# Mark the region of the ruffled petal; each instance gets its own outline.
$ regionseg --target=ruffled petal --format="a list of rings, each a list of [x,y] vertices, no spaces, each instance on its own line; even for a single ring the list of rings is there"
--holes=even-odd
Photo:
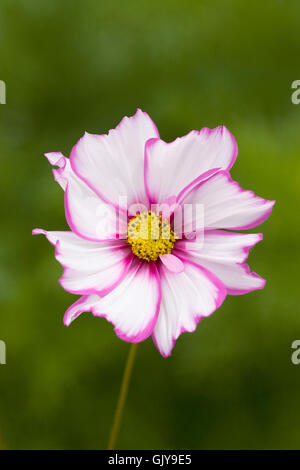
[[[198,213],[204,214],[204,229],[208,230],[222,228],[236,230],[250,229],[260,224],[268,218],[275,202],[263,199],[257,196],[251,191],[242,189],[237,182],[233,181],[228,172],[220,171],[193,189],[185,198],[183,203],[195,207],[199,204],[203,210]],[[202,221],[200,224],[193,220],[194,226],[201,227]],[[191,224],[190,219],[187,223]],[[196,214],[195,210],[192,214]]]
[[[32,234],[44,234],[47,238],[55,247],[55,257],[65,269],[59,281],[63,288],[68,291],[75,294],[94,294],[105,295],[112,291],[121,281],[129,267],[133,257],[132,253],[126,242],[121,240],[113,241],[94,242],[81,238],[72,232],[54,231],[47,231],[40,229],[35,229]]]
[[[199,181],[203,178],[220,169],[230,170],[237,156],[237,145],[235,140],[231,133],[223,125],[214,129],[203,128],[201,131],[193,131],[183,137],[177,139],[171,143],[167,143],[159,139],[152,139],[147,142],[145,152],[145,184],[150,201],[154,203],[167,201],[166,200],[174,195],[180,199],[181,193],[185,192],[189,186],[194,184],[195,179]]]
[[[106,240],[126,239],[127,235],[127,219],[126,215],[117,211],[114,207],[100,199],[83,181],[78,178],[70,178],[65,191],[65,208],[66,218],[71,230],[81,236],[93,241]]]
[[[117,288],[103,298],[93,295],[84,297],[80,299],[67,310],[64,319],[64,324],[69,325],[82,311],[91,311],[95,316],[104,317],[114,325],[117,336],[126,341],[131,342],[139,342],[144,340],[152,334],[159,312],[161,296],[160,281],[155,264],[144,262],[135,258],[130,267],[127,273]]]
[[[105,202],[109,202],[115,207],[125,209],[127,204],[121,198],[127,198],[128,205],[140,203],[148,207],[148,199],[145,192],[144,183],[144,154],[145,144],[148,139],[159,136],[156,126],[147,114],[139,110],[131,117],[124,117],[118,126],[114,129],[109,131],[108,135],[96,135],[86,133],[73,148],[70,157],[72,167],[78,176],[88,184]]]
[[[189,241],[181,240],[176,243],[176,252],[182,255],[204,267],[210,271],[221,280],[227,289],[228,294],[235,295],[245,294],[254,290],[263,288],[265,284],[265,280],[250,270],[248,265],[244,263],[248,256],[250,249],[263,238],[262,234],[244,234],[228,232],[220,230],[206,232],[201,246],[195,241]]]
[[[67,160],[61,152],[49,152],[51,153],[46,153],[44,154],[47,159],[52,166],[57,166],[60,168],[56,169],[52,169],[54,178],[62,188],[64,190],[65,190],[67,183],[68,178],[70,174],[70,167],[67,163],[68,159]]]
[[[74,172],[71,167],[69,159],[65,157],[61,153],[56,152],[44,154],[51,164],[60,168],[53,170],[54,178],[65,191],[65,213],[68,224],[72,231],[80,236],[93,241],[112,240],[119,238],[126,238],[127,221],[123,214],[118,214],[115,208],[101,200],[98,195],[87,186]]]
[[[159,273],[161,277],[162,298],[160,312],[153,334],[153,339],[155,344],[162,355],[166,357],[170,355],[176,340],[184,331],[191,332],[195,330],[198,322],[204,317],[206,317],[213,313],[222,303],[226,295],[226,290],[222,282],[211,273],[204,268],[181,257],[184,267],[184,271],[179,274],[172,273],[161,263],[159,267]]]

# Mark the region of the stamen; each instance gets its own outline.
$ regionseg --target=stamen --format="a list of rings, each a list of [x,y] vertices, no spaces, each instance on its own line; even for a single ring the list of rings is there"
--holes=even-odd
[[[156,261],[160,255],[169,254],[173,249],[175,242],[178,237],[172,229],[167,219],[162,220],[161,216],[151,211],[147,211],[137,216],[129,221],[127,231],[127,240],[131,247],[132,251],[138,258],[150,261]]]

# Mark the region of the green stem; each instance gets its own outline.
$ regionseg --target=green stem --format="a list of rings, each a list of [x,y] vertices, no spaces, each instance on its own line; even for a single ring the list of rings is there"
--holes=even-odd
[[[118,435],[122,418],[124,406],[126,401],[129,385],[134,362],[136,356],[136,352],[138,343],[132,343],[129,352],[126,364],[122,381],[118,400],[110,436],[108,446],[108,450],[112,450],[115,448]]]

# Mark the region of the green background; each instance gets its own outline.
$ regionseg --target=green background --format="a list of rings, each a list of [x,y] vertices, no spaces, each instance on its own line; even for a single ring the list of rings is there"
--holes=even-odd
[[[138,106],[148,112],[157,124],[162,138],[169,141],[194,129],[225,124],[236,137],[240,153],[231,174],[244,188],[253,190],[260,196],[277,201],[271,218],[256,230],[264,232],[264,239],[250,255],[250,267],[268,280],[265,289],[242,296],[230,296],[216,313],[199,324],[196,333],[181,335],[170,359],[162,359],[150,339],[140,345],[119,440],[119,447],[133,449],[300,448],[300,367],[291,363],[291,343],[300,336],[299,293],[299,239],[300,107],[291,103],[291,83],[300,77],[299,1],[184,1],[14,0],[0,0],[0,79],[7,83],[7,104],[0,107],[1,209],[0,256],[0,338],[7,344],[7,365],[0,365],[0,427],[3,440],[9,448],[26,449],[37,448],[82,449],[106,447],[121,377],[129,346],[116,337],[110,324],[85,313],[67,329],[62,322],[63,313],[76,297],[63,291],[57,282],[62,270],[54,258],[53,247],[42,237],[31,237],[31,228],[66,229],[63,205],[63,192],[53,180],[49,164],[42,156],[44,152],[61,151],[67,154],[84,131],[102,133],[115,126],[124,115],[132,115]]]

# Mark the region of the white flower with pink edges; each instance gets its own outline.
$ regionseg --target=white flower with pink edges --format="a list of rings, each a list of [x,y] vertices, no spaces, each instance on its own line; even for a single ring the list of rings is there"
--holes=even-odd
[[[237,156],[237,143],[226,127],[220,126],[214,129],[202,128],[167,144],[160,138],[157,128],[147,113],[138,110],[133,117],[124,117],[116,128],[103,135],[85,134],[72,149],[69,159],[59,153],[47,153],[46,157],[53,166],[54,177],[65,192],[65,212],[70,231],[49,231],[34,229],[33,234],[44,234],[55,247],[55,256],[65,269],[59,281],[65,290],[81,296],[65,313],[64,322],[67,326],[83,312],[90,312],[97,317],[104,317],[113,324],[117,337],[129,342],[140,342],[151,336],[162,356],[169,356],[178,337],[184,332],[193,332],[201,319],[210,315],[222,304],[227,294],[240,295],[264,287],[266,281],[250,270],[245,262],[251,247],[262,239],[262,234],[240,233],[234,231],[250,229],[262,223],[271,213],[274,203],[256,196],[252,191],[243,190],[231,177],[229,172]]]

